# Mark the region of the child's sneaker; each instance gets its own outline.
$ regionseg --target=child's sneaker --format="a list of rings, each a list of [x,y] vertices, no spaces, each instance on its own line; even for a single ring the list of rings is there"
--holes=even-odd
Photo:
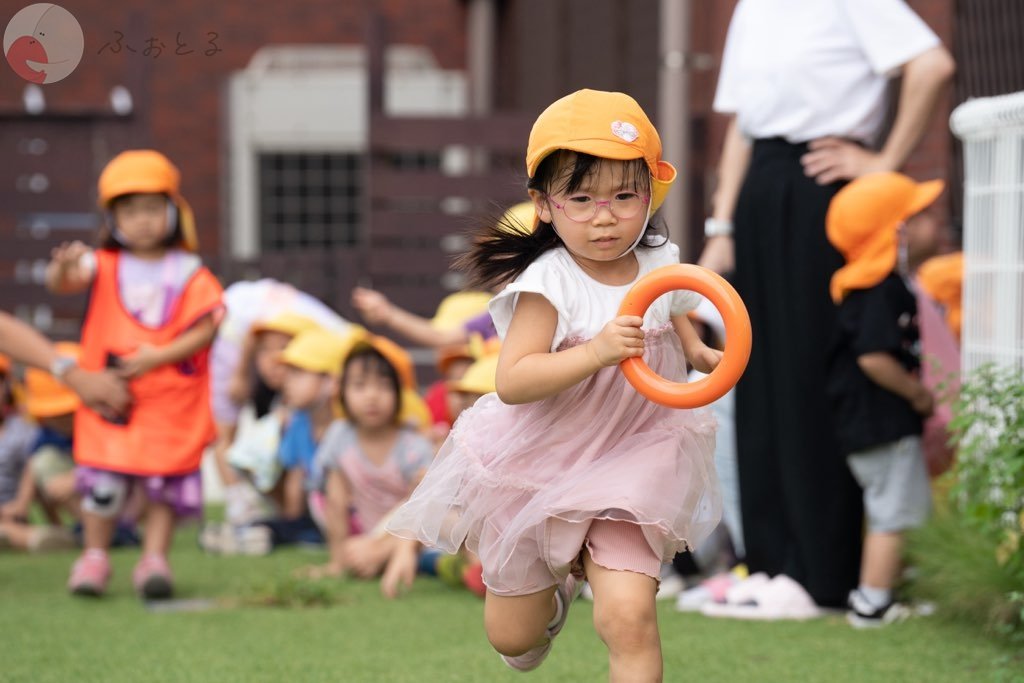
[[[30,532],[28,544],[28,551],[35,553],[40,553],[53,551],[68,550],[76,547],[76,542],[72,531],[62,526],[34,526]]]
[[[858,590],[854,590],[850,594],[848,602],[850,610],[847,614],[847,620],[854,628],[863,629],[879,627],[903,620],[910,616],[911,612],[905,605],[892,601],[881,607],[877,607],[872,603]]]
[[[577,596],[582,582],[576,578],[572,573],[556,586],[556,614],[546,631],[547,638],[546,642],[518,656],[512,656],[500,655],[504,662],[511,668],[521,671],[530,671],[537,668],[548,655],[551,649],[553,640],[563,628],[566,621],[569,606]]]
[[[74,563],[68,583],[68,589],[73,595],[100,597],[105,591],[112,572],[108,556],[105,551],[97,549],[88,549]]]
[[[229,523],[208,523],[201,528],[198,537],[198,543],[201,549],[212,554],[261,556],[269,554],[272,549],[272,540],[270,528],[262,525],[246,526],[236,526]]]
[[[134,568],[132,578],[134,587],[139,596],[146,600],[159,600],[171,598],[173,592],[173,581],[170,568],[165,557],[157,554],[145,554]]]

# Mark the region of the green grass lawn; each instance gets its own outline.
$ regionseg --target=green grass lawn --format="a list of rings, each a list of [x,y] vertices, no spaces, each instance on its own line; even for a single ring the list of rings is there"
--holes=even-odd
[[[607,677],[606,652],[593,631],[589,603],[576,603],[548,661],[529,678],[506,669],[488,645],[482,629],[482,601],[464,591],[453,590],[432,579],[419,579],[412,593],[395,602],[380,598],[376,583],[349,581],[312,584],[288,579],[293,568],[325,559],[322,552],[298,549],[277,552],[266,558],[208,558],[194,547],[194,530],[182,531],[171,559],[176,573],[179,599],[212,599],[212,609],[168,613],[148,610],[130,591],[130,573],[138,551],[114,551],[115,574],[108,597],[97,600],[71,598],[63,589],[73,554],[40,556],[0,555],[0,681],[406,681],[420,683],[452,681],[602,681]],[[712,619],[675,612],[670,602],[661,604],[660,615],[667,681],[868,681],[1024,681],[1024,655],[967,627],[924,617],[873,632],[853,631],[839,615],[807,623],[754,623]],[[332,604],[312,607],[276,607],[259,604],[290,599]]]

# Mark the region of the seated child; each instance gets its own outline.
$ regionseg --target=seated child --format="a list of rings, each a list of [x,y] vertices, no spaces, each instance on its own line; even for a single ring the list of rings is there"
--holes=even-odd
[[[383,526],[389,515],[413,490],[434,455],[432,444],[403,420],[409,377],[402,369],[410,366],[398,347],[380,342],[388,341],[373,337],[368,343],[357,344],[346,357],[341,375],[340,398],[345,417],[333,422],[322,440],[316,456],[317,485],[325,497],[323,517],[330,553],[328,565],[309,571],[313,576],[340,575],[347,572],[363,578],[382,576],[381,590],[388,597],[395,597],[402,586],[411,586],[417,565],[418,544],[394,537],[384,532]]]
[[[307,488],[316,449],[327,428],[336,417],[336,399],[341,360],[349,344],[344,337],[318,328],[302,330],[294,336],[272,362],[279,364],[283,403],[289,414],[284,421],[276,454],[280,475],[271,494],[279,503],[278,515],[258,521],[250,526],[208,525],[201,532],[199,541],[204,550],[226,554],[265,554],[274,546],[303,542],[319,543],[324,540],[307,507]]]
[[[422,553],[419,567],[421,572],[437,576],[447,584],[458,587],[464,586],[480,597],[485,597],[486,587],[482,579],[482,565],[473,553],[464,548],[455,554],[448,554],[436,549],[427,549]],[[452,424],[465,409],[471,406],[483,395],[495,392],[496,373],[500,344],[493,344],[488,347],[489,354],[474,361],[465,371],[459,379],[447,382],[447,387]]]
[[[32,367],[25,371],[26,413],[40,425],[40,435],[33,447],[33,454],[29,464],[31,470],[36,501],[40,504],[52,528],[50,532],[59,547],[70,547],[71,533],[62,527],[61,513],[76,521],[80,521],[80,498],[75,490],[75,479],[72,446],[74,414],[81,402],[76,394],[47,372]],[[80,352],[80,345],[61,341],[54,346],[60,355],[78,359]]]
[[[31,526],[28,522],[28,514],[34,498],[34,484],[29,464],[32,448],[39,436],[39,429],[22,417],[14,398],[14,385],[11,364],[7,356],[0,356],[0,549],[9,548],[34,551],[47,549],[48,540],[44,538],[46,527]]]
[[[288,411],[275,410],[281,407],[279,396],[284,383],[285,366],[279,362],[281,353],[292,339],[301,332],[320,328],[314,320],[287,311],[252,325],[245,340],[244,362],[237,364],[230,383],[233,393],[244,402],[252,402],[258,422],[248,435],[233,428],[219,433],[215,451],[225,488],[225,515],[229,524],[244,525],[265,516],[276,507],[266,496],[278,479],[280,471],[277,461],[278,440],[266,440],[267,431],[279,431]]]

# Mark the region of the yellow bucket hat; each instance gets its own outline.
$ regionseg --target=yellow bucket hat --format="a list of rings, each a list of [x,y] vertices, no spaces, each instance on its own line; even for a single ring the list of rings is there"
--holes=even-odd
[[[833,274],[829,292],[836,303],[841,302],[850,290],[872,287],[880,282],[896,268],[898,256],[898,228],[903,221],[926,208],[936,200],[944,188],[943,180],[934,180],[918,183],[907,176],[896,172],[882,172],[865,175],[852,181],[832,197],[826,217],[826,231],[828,239],[843,256],[847,263]]]
[[[450,390],[484,395],[496,391],[496,374],[498,362],[498,354],[492,354],[476,360],[459,380],[449,382],[448,386]]]
[[[623,93],[583,89],[557,100],[541,113],[531,130],[526,158],[527,175],[532,178],[542,160],[557,150],[569,150],[608,159],[622,160],[643,159],[651,174],[651,214],[660,207],[677,176],[676,169],[668,162],[661,159],[662,149],[660,137],[648,117],[633,98]]]
[[[343,360],[352,344],[346,337],[318,328],[303,331],[294,336],[279,356],[279,360],[288,365],[311,372],[324,374],[337,377],[341,374]]]
[[[198,238],[192,209],[180,192],[180,171],[166,156],[154,150],[129,150],[119,154],[110,161],[101,173],[98,183],[98,196],[100,208],[107,210],[114,199],[123,195],[141,193],[167,194],[177,207],[182,234],[182,246],[193,252],[198,251]]]
[[[499,226],[504,232],[509,233],[529,234],[536,228],[537,222],[536,210],[532,202],[527,201],[516,204],[505,211],[499,222]]]
[[[457,292],[447,296],[441,301],[431,322],[432,327],[439,330],[450,330],[460,327],[467,321],[487,311],[488,304],[492,297],[491,293],[474,291]]]
[[[377,351],[395,370],[399,380],[401,393],[401,409],[398,416],[398,421],[422,430],[428,428],[433,421],[429,408],[417,391],[414,366],[411,356],[400,346],[386,337],[368,334],[364,331],[360,334],[350,335],[350,340],[345,349],[342,361],[338,364],[343,366],[347,357],[357,348],[368,346]],[[339,401],[338,409],[340,417],[345,417]]]
[[[261,321],[254,323],[251,328],[251,333],[255,334],[263,332],[276,332],[294,337],[302,332],[320,328],[319,324],[313,319],[291,312],[283,312]]]

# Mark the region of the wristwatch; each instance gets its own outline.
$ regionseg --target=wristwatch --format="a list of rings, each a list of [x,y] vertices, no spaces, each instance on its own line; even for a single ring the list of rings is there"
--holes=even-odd
[[[67,373],[72,369],[77,366],[77,360],[71,356],[57,355],[51,363],[48,371],[57,379],[63,381]]]
[[[733,233],[733,223],[731,220],[709,217],[705,219],[704,230],[705,237],[709,238],[719,236],[731,236]]]

